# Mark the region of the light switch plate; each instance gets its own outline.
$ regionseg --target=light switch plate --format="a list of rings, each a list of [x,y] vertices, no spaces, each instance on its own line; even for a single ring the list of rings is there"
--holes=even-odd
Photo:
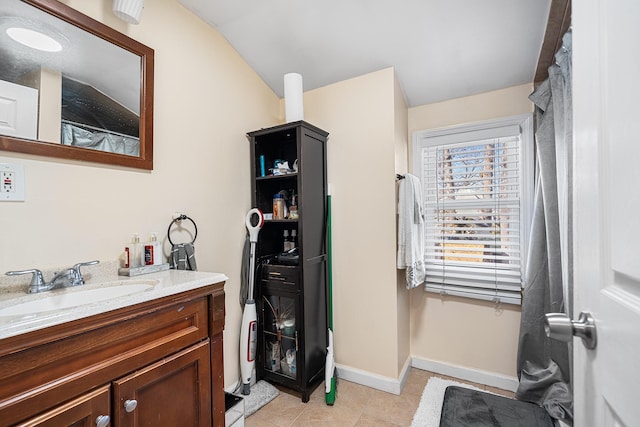
[[[25,183],[24,166],[19,164],[14,164],[0,163],[0,202],[7,201],[25,201]]]

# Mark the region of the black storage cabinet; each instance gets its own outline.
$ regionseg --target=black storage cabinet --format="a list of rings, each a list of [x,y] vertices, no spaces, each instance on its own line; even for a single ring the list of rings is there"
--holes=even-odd
[[[247,133],[251,146],[251,167],[252,205],[268,215],[273,211],[273,195],[282,190],[297,194],[298,219],[266,220],[260,232],[256,252],[258,267],[256,277],[255,296],[258,314],[258,339],[256,361],[257,378],[289,388],[300,393],[303,402],[307,402],[312,391],[323,382],[327,344],[326,269],[326,225],[327,209],[326,144],[328,133],[304,121],[299,121]],[[283,233],[297,231],[298,265],[278,263],[275,256],[283,251]],[[274,176],[272,170],[275,160],[287,161],[291,169],[297,159],[297,172]],[[264,159],[265,176],[262,176],[261,155]]]

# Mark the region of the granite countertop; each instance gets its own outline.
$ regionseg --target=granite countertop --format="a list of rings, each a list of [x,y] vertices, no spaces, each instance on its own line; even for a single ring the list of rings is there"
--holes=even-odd
[[[132,305],[222,282],[228,280],[227,276],[221,273],[200,272],[180,270],[168,270],[134,277],[127,277],[114,275],[106,276],[95,275],[95,277],[87,279],[85,285],[34,294],[27,294],[27,285],[14,286],[0,286],[0,339],[6,338],[44,328],[83,318]],[[19,315],[3,315],[3,309],[14,307],[21,304],[66,294],[101,288],[112,288],[115,294],[118,287],[132,284],[147,285],[146,289],[138,292],[95,302],[90,302],[68,308],[51,310]]]

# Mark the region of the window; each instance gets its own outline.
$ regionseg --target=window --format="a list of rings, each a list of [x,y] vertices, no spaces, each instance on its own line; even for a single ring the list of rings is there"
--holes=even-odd
[[[469,125],[419,132],[414,135],[414,172],[422,181],[425,218],[426,291],[520,305],[522,284],[530,220],[533,189],[533,149],[531,116],[527,115]]]

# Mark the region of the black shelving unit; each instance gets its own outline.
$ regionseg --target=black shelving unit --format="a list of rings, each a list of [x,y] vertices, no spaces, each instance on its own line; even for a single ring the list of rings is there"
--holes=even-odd
[[[300,121],[247,133],[251,146],[251,162],[252,206],[269,215],[273,210],[273,196],[282,190],[297,196],[298,215],[296,219],[267,219],[260,232],[255,254],[259,262],[255,288],[258,316],[258,343],[256,361],[257,378],[289,388],[300,393],[303,402],[307,402],[312,391],[323,381],[327,342],[326,291],[326,201],[327,189],[326,166],[326,144],[328,133],[304,121]],[[284,251],[283,236],[285,230],[297,232],[298,261],[279,261],[275,256]],[[297,160],[297,171],[274,175],[273,170],[276,160],[287,161],[291,168]],[[261,156],[264,164],[264,176],[261,164]]]

